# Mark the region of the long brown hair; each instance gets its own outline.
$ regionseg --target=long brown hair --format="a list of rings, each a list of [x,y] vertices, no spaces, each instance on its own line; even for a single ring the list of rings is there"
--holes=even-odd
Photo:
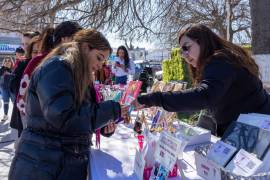
[[[77,105],[81,104],[85,98],[88,92],[87,91],[88,87],[92,84],[92,74],[88,64],[92,62],[85,59],[82,54],[86,50],[82,48],[83,43],[87,43],[90,49],[104,50],[108,50],[112,53],[112,49],[107,39],[99,32],[93,29],[84,29],[86,30],[81,30],[75,34],[74,38],[74,42],[69,43],[65,43],[57,47],[49,53],[39,66],[41,66],[49,59],[54,56],[61,56],[70,66],[72,70],[74,80],[75,90],[75,100]]]
[[[211,30],[211,29],[204,25],[200,24],[195,24],[181,31],[179,35],[179,44],[182,37],[186,36],[199,44],[200,48],[200,53],[198,63],[198,68],[195,68],[189,65],[190,71],[194,84],[195,84],[201,81],[203,69],[206,64],[213,59],[212,56],[222,57],[226,58],[232,64],[237,67],[242,67],[246,69],[250,73],[259,79],[259,70],[258,66],[255,61],[250,55],[249,53],[239,46],[232,43],[220,37]]]
[[[32,59],[33,58],[32,55],[33,49],[35,44],[38,44],[38,47],[40,42],[40,37],[38,36],[34,36],[31,40],[29,46],[27,48],[25,56],[26,59]]]
[[[14,65],[14,63],[13,58],[10,56],[6,56],[3,61],[2,64],[2,66],[6,66],[6,63],[9,62],[11,63],[11,67],[8,68],[12,69]]]

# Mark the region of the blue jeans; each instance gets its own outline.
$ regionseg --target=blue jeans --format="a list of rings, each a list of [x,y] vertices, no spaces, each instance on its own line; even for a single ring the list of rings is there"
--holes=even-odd
[[[1,91],[4,104],[4,114],[7,115],[8,114],[9,106],[9,101],[11,98],[9,89],[1,88]]]
[[[117,85],[118,84],[121,84],[126,85],[127,83],[127,76],[119,76],[121,77],[116,77],[115,81]]]

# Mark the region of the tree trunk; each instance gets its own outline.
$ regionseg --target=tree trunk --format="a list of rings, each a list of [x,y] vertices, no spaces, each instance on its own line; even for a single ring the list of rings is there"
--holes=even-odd
[[[226,0],[226,18],[227,24],[226,31],[227,29],[226,39],[231,42],[232,42],[233,38],[232,23],[232,11],[231,2],[232,4],[231,0]]]
[[[251,25],[252,33],[252,52],[257,63],[259,65],[261,77],[265,85],[270,87],[270,1],[268,0],[250,0],[251,11],[252,27]]]
[[[270,1],[268,0],[250,0],[251,9],[252,27],[252,50],[253,54],[270,54]]]

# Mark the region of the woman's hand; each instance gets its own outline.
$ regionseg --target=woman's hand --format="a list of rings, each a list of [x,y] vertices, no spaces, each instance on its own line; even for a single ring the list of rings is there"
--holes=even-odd
[[[117,126],[114,122],[110,121],[104,129],[104,134],[110,134],[114,132]]]
[[[145,105],[140,104],[136,98],[135,101],[134,99],[131,103],[131,106],[135,107],[134,108],[134,110],[137,110],[135,111],[145,108]]]
[[[130,106],[125,105],[121,105],[121,117],[125,119],[124,120],[128,118],[129,114],[129,112]]]

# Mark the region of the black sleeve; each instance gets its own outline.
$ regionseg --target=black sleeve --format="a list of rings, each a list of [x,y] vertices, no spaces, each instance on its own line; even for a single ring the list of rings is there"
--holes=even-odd
[[[28,61],[23,61],[19,62],[17,66],[13,71],[11,74],[11,75],[9,83],[9,89],[12,94],[17,95],[19,90],[20,84],[21,79],[25,68],[26,68]]]
[[[4,66],[1,66],[0,71],[0,76],[2,76],[4,74],[5,70]]]
[[[138,102],[147,106],[162,106],[165,110],[177,112],[178,111],[185,111],[198,110],[206,108],[210,108],[220,103],[220,101],[232,84],[234,78],[236,73],[236,68],[227,62],[222,60],[212,60],[209,64],[208,63],[205,67],[203,75],[203,79],[199,85],[195,88],[177,92],[158,92],[138,97]]]
[[[43,115],[48,123],[53,127],[57,129],[61,132],[65,132],[69,130],[73,130],[73,133],[84,131],[89,131],[94,132],[98,128],[105,126],[110,119],[116,119],[120,114],[120,105],[112,101],[106,101],[100,104],[92,103],[86,101],[81,104],[80,107],[76,107],[75,102],[75,93],[74,86],[73,77],[72,73],[70,69],[64,62],[57,61],[52,63],[39,71],[33,78],[31,81],[37,82],[36,87],[36,92],[42,109]]]

